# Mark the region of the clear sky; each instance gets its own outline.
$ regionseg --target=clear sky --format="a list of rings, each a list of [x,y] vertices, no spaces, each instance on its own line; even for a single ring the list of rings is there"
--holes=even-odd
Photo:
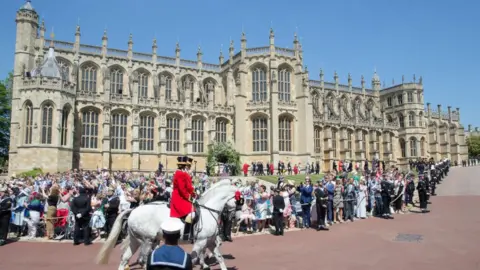
[[[403,74],[408,82],[414,79],[412,75],[423,76],[426,102],[431,102],[434,108],[441,103],[446,111],[448,105],[461,108],[461,122],[465,125],[480,126],[479,112],[480,88],[480,1],[476,0],[334,0],[329,1],[247,0],[242,1],[212,0],[171,1],[157,0],[88,0],[76,1],[54,0],[33,0],[32,5],[45,20],[48,34],[54,29],[55,39],[74,41],[75,26],[79,23],[81,27],[81,43],[100,45],[104,28],[108,31],[109,47],[126,50],[129,34],[133,33],[134,51],[151,52],[152,38],[157,37],[159,55],[174,56],[175,42],[180,41],[182,58],[195,60],[198,46],[202,46],[204,62],[217,63],[220,49],[228,56],[229,39],[233,39],[238,52],[242,29],[247,33],[247,47],[268,46],[269,28],[274,27],[276,46],[292,48],[294,32],[297,31],[304,49],[304,62],[308,67],[310,78],[318,80],[319,69],[323,68],[326,80],[333,81],[334,70],[338,72],[341,82],[346,84],[348,73],[352,74],[354,85],[360,85],[360,78],[363,73],[369,85],[375,68],[385,86],[400,82]],[[15,13],[25,0],[3,1],[0,11],[0,24],[3,30],[3,36],[0,40],[0,78],[4,78],[13,67],[15,36]]]

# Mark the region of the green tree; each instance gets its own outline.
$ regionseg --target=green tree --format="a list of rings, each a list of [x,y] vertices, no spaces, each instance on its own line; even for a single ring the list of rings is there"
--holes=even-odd
[[[240,154],[235,150],[234,146],[230,143],[215,143],[208,149],[207,164],[210,174],[217,173],[212,171],[218,163],[228,164],[234,166],[234,170],[232,172],[235,174],[239,174],[241,167],[240,158]]]
[[[469,157],[476,157],[480,155],[480,136],[470,136],[467,140],[468,151]]]
[[[8,77],[4,80],[0,82],[0,167],[4,162],[8,157],[9,146],[10,134],[11,102],[12,94],[13,74],[9,73]]]

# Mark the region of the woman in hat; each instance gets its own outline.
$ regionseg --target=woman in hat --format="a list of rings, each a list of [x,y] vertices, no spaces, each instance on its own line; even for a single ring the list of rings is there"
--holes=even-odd
[[[195,194],[191,176],[188,172],[191,167],[191,163],[192,159],[187,158],[189,157],[183,156],[185,157],[177,157],[177,164],[178,168],[173,177],[173,189],[170,206],[170,217],[175,218],[185,219],[185,225],[184,236],[186,239],[189,235],[191,224],[195,217],[195,211],[192,203],[195,196]]]

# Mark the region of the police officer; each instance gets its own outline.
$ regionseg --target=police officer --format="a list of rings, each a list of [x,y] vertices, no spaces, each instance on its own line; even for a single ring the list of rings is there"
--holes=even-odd
[[[431,175],[430,188],[431,192],[431,196],[436,196],[435,189],[436,191],[436,185],[439,181],[438,182],[439,176],[437,170],[432,170]]]
[[[5,186],[0,186],[0,246],[2,246],[6,244],[6,240],[7,240],[10,222],[10,219],[12,215],[12,206],[13,202],[11,197],[9,196],[8,192],[8,188]]]
[[[90,228],[89,223],[90,223],[92,207],[91,206],[91,198],[87,195],[86,191],[83,187],[79,187],[79,195],[72,200],[71,205],[71,210],[75,217],[74,241],[73,245],[79,245],[81,237],[80,236],[82,230],[83,232],[83,242],[86,246],[91,244],[90,233]]]
[[[104,208],[106,222],[105,226],[105,230],[108,238],[108,236],[118,215],[120,203],[120,199],[115,194],[115,189],[110,187],[107,192],[107,198],[104,198],[102,204]]]
[[[191,270],[193,269],[191,256],[178,246],[178,242],[180,238],[180,233],[184,226],[183,222],[177,218],[170,218],[161,224],[164,240],[164,245],[161,246],[153,251],[149,256],[146,269],[149,270]]]
[[[419,181],[417,185],[417,189],[419,196],[420,204],[420,208],[423,214],[429,212],[429,210],[427,210],[428,200],[428,191],[424,177],[420,176],[419,179]]]

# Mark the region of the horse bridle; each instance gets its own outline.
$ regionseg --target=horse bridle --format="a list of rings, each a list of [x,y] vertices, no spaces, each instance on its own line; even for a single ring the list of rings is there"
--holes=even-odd
[[[220,230],[220,226],[219,219],[221,217],[222,211],[219,211],[215,209],[213,209],[204,205],[203,205],[196,203],[196,206],[206,209],[210,213],[212,217],[215,221],[217,225],[217,234],[218,234]],[[196,236],[201,230],[201,228],[199,228],[196,230],[195,231],[195,226],[192,230],[194,235],[193,237],[193,241],[197,241]],[[236,197],[234,196],[227,200],[227,202]],[[214,213],[218,214],[218,218],[215,217],[213,213]],[[201,219],[199,215],[199,224]],[[201,213],[198,214],[201,215]]]

